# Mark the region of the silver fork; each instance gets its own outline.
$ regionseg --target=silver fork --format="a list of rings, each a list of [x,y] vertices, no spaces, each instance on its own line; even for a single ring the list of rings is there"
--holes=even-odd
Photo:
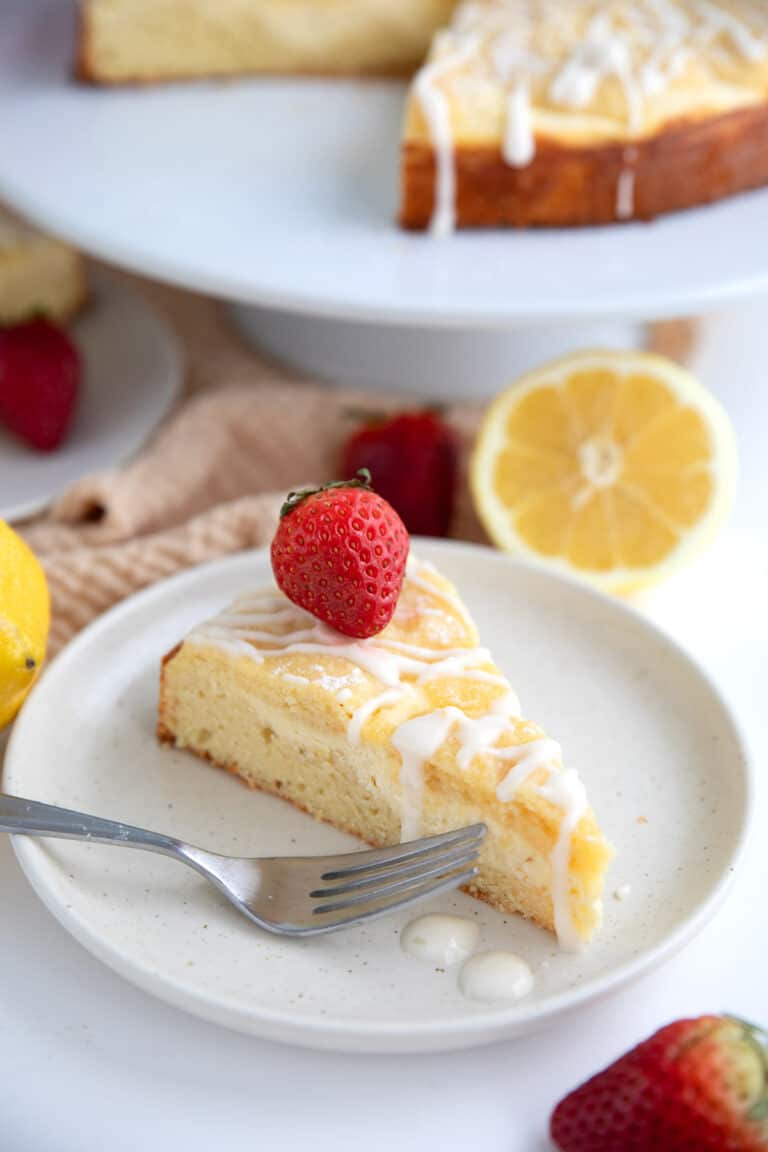
[[[279,935],[302,937],[327,933],[382,915],[466,883],[477,874],[477,859],[487,827],[483,823],[387,848],[331,856],[248,858],[219,855],[160,833],[39,802],[0,793],[0,833],[73,839],[142,849],[169,856],[189,866],[213,883],[241,913],[264,929]]]

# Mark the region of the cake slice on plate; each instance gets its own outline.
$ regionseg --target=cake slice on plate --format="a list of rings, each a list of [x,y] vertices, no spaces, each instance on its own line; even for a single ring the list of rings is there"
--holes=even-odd
[[[489,829],[473,894],[502,910],[518,912],[557,934],[563,946],[574,949],[590,939],[600,923],[603,877],[612,850],[598,827],[577,772],[563,766],[560,747],[533,723],[521,717],[517,698],[480,639],[455,588],[431,566],[410,561],[394,615],[383,632],[363,640],[343,636],[291,602],[274,586],[244,594],[218,617],[198,627],[163,661],[158,728],[160,739],[190,750],[241,777],[249,786],[269,791],[374,845],[386,845],[483,821]]]
[[[768,6],[761,0],[468,0],[458,6],[451,24],[435,36],[429,57],[412,84],[403,143],[401,221],[405,227],[445,232],[456,226],[584,225],[653,216],[707,202],[768,183]]]

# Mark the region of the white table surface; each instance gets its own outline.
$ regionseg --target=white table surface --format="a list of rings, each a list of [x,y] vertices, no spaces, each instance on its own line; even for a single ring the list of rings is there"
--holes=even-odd
[[[5,1152],[81,1152],[107,1148],[114,1152],[185,1148],[185,1152],[231,1152],[312,1148],[316,1152],[479,1149],[483,1152],[544,1152],[548,1113],[565,1091],[662,1023],[678,1016],[726,1009],[768,1024],[765,954],[768,949],[768,836],[768,795],[760,785],[755,833],[745,864],[724,907],[701,936],[672,961],[621,992],[565,1018],[548,1032],[499,1046],[443,1056],[409,1057],[349,1057],[296,1050],[230,1033],[183,1015],[126,984],[82,950],[50,917],[28,887],[6,839],[0,838],[0,898],[4,928],[0,953],[0,1147]],[[768,671],[768,449],[768,386],[761,379],[765,361],[744,369],[734,356],[732,380],[721,384],[740,436],[742,485],[732,523],[707,557],[647,598],[647,611],[698,656],[726,692],[744,726],[759,770],[768,758],[768,706],[762,686]]]

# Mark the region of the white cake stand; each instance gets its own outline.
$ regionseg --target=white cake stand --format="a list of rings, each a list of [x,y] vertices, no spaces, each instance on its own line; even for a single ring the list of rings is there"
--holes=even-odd
[[[442,241],[396,228],[398,133],[405,89],[394,83],[274,80],[101,90],[72,82],[74,19],[71,6],[56,0],[5,0],[0,58],[0,194],[40,224],[115,264],[237,302],[240,323],[269,352],[323,377],[435,394],[486,395],[523,368],[574,345],[639,343],[641,322],[705,312],[768,288],[768,192],[755,193],[653,223],[583,230],[460,234]]]

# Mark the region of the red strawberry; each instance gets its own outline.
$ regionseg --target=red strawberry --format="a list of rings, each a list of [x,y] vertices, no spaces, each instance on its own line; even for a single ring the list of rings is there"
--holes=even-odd
[[[52,451],[60,445],[69,431],[78,392],[80,373],[80,361],[78,351],[65,332],[49,321],[39,318],[0,331],[0,419],[11,432],[41,451]]]
[[[561,1152],[766,1152],[768,1148],[768,1042],[765,1035],[747,1023],[722,1015],[681,1020],[666,1026],[564,1098],[551,1117],[551,1137]]]
[[[358,479],[291,493],[282,508],[280,523],[271,547],[272,566],[277,584],[291,600],[345,635],[361,638],[376,634],[388,624],[394,612],[401,589],[409,548],[408,533],[394,509],[370,488],[370,473],[361,469]]]
[[[458,457],[457,438],[452,428],[431,411],[404,412],[383,422],[369,423],[352,435],[344,449],[341,468],[342,474],[354,474],[362,467],[368,468],[375,477],[377,490],[397,510],[410,533],[434,536],[446,536],[450,529],[454,503]]]

